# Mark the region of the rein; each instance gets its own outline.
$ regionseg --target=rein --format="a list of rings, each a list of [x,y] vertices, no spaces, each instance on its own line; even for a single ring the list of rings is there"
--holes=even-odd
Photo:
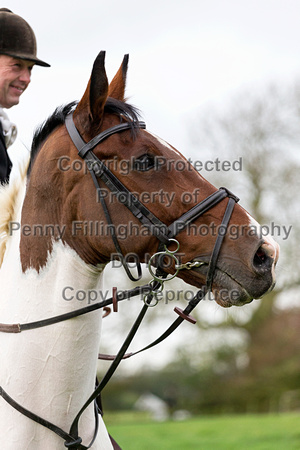
[[[146,129],[145,122],[124,122],[100,133],[87,143],[84,142],[74,124],[72,114],[66,117],[65,125],[72,140],[78,151],[78,155],[84,159],[90,172],[97,191],[100,192],[99,179],[109,188],[112,193],[118,194],[118,200],[128,208],[131,212],[141,223],[149,228],[154,236],[160,241],[157,253],[150,258],[149,270],[154,278],[149,284],[119,293],[114,292],[113,298],[64,314],[39,321],[22,324],[0,324],[0,332],[17,333],[50,325],[70,319],[105,307],[112,304],[115,312],[119,301],[143,294],[144,298],[144,304],[135,322],[116,356],[98,355],[104,359],[113,359],[112,364],[95,390],[82,407],[75,418],[68,433],[51,423],[24,408],[14,400],[0,386],[0,396],[21,413],[47,428],[63,438],[65,447],[75,450],[86,450],[92,446],[96,438],[98,430],[98,411],[95,403],[95,413],[96,421],[95,432],[92,440],[88,446],[83,445],[78,430],[79,420],[83,413],[91,403],[95,401],[114,373],[122,359],[130,357],[148,349],[158,344],[164,340],[185,320],[196,324],[195,320],[190,314],[193,310],[211,289],[215,270],[219,254],[234,207],[239,199],[227,189],[223,187],[196,205],[168,226],[159,219],[138,200],[92,151],[101,142],[116,133],[135,128],[140,129]],[[179,249],[179,244],[175,237],[191,223],[225,198],[229,198],[221,225],[222,233],[218,233],[208,266],[205,286],[190,301],[184,310],[175,306],[174,311],[179,315],[176,319],[162,335],[145,347],[133,353],[126,353],[149,307],[157,305],[157,291],[162,290],[165,282],[170,280],[176,276],[180,270],[189,270],[207,263],[197,261],[180,264],[176,256]],[[130,280],[136,281],[141,278],[141,265],[137,262],[138,279],[132,275],[122,253],[104,197],[100,195],[100,200],[107,222],[112,228],[112,238],[119,257]],[[164,271],[163,260],[166,255],[175,261],[175,274],[169,275]],[[173,242],[177,243],[176,251],[170,251],[167,246]],[[152,270],[151,263],[157,257],[157,266],[155,274]]]

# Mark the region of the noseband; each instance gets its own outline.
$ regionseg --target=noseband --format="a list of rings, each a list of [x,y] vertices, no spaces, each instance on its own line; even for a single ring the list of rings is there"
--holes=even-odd
[[[99,384],[78,413],[74,420],[68,433],[55,425],[26,409],[14,400],[0,386],[0,396],[19,412],[52,431],[65,440],[64,447],[76,450],[85,450],[90,448],[95,441],[98,429],[98,411],[95,405],[96,426],[93,439],[88,446],[83,445],[78,431],[80,418],[89,405],[97,399],[115,371],[122,359],[139,353],[156,345],[165,339],[185,320],[195,323],[195,319],[189,315],[212,287],[213,279],[219,254],[234,207],[239,199],[226,188],[221,188],[186,212],[168,226],[159,219],[128,190],[124,185],[94,153],[93,149],[99,144],[112,135],[127,130],[147,128],[145,123],[139,121],[122,123],[100,133],[87,143],[84,142],[74,124],[72,114],[66,117],[65,125],[72,140],[78,151],[78,155],[85,160],[96,188],[100,194],[99,198],[108,224],[112,230],[112,238],[119,257],[130,279],[136,281],[141,278],[141,268],[139,262],[137,263],[138,279],[132,275],[127,265],[117,238],[110,215],[99,185],[100,179],[118,199],[142,224],[148,228],[159,241],[158,252],[150,258],[150,262],[157,256],[156,270],[153,281],[150,285],[135,288],[125,293],[104,301],[63,315],[26,324],[0,324],[0,332],[18,333],[26,330],[43,327],[85,314],[113,303],[114,310],[117,310],[117,302],[145,292],[144,304],[142,309],[117,355],[106,358],[114,360]],[[156,291],[162,286],[163,282],[176,276],[179,270],[189,270],[206,263],[197,261],[180,264],[175,255],[179,248],[179,243],[174,238],[202,215],[227,197],[228,201],[226,208],[208,265],[205,285],[188,304],[184,310],[177,307],[174,310],[179,316],[160,337],[150,344],[137,352],[125,354],[135,335],[152,301]],[[175,260],[175,273],[169,278],[164,269],[163,258],[167,255]],[[175,241],[177,248],[173,253],[167,247]],[[149,269],[152,274],[152,270],[149,263]]]

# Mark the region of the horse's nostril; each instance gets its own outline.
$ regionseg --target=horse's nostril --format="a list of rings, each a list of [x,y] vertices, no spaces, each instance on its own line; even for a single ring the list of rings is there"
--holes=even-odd
[[[269,251],[271,250],[264,244],[262,245],[261,245],[257,251],[254,256],[253,263],[255,269],[259,271],[262,270],[270,269],[274,261],[273,254],[274,253]]]
[[[260,247],[255,254],[254,259],[254,265],[259,267],[260,266],[264,265],[265,262],[267,258],[267,256],[261,247]]]

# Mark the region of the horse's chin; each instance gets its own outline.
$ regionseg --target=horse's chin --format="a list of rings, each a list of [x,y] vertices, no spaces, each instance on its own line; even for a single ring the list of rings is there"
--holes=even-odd
[[[248,293],[247,289],[225,272],[217,268],[214,275],[214,279],[212,287],[212,293],[215,301],[221,306],[227,308],[233,306],[242,306],[253,301],[253,296]],[[190,270],[189,273],[181,274],[180,275],[186,282],[201,288],[205,283],[207,268],[207,266],[201,266],[201,267]]]
[[[215,301],[221,306],[227,308],[233,306],[242,306],[253,301],[253,297],[247,292],[247,290],[237,283],[234,282],[230,283],[230,277],[229,279],[229,283],[227,284],[231,284],[231,287],[223,285],[222,287],[217,286],[214,282],[212,290]]]

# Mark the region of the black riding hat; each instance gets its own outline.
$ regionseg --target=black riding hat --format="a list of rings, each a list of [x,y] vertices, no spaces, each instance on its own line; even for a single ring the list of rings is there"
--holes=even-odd
[[[2,54],[34,62],[34,64],[46,67],[50,67],[49,64],[37,58],[36,54],[37,52],[37,48],[35,35],[29,24],[21,17],[15,14],[7,8],[0,8],[0,54]]]

